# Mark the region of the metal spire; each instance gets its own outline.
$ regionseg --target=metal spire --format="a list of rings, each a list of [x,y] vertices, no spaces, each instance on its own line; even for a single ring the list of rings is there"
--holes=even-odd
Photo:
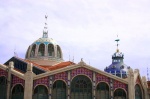
[[[47,21],[48,15],[45,15],[45,24],[43,32],[43,38],[48,38],[48,32]]]
[[[117,43],[116,47],[117,45],[117,52],[119,52],[118,45],[119,47],[118,41],[119,43],[120,39],[118,39],[118,35],[117,34],[117,39],[115,40]]]

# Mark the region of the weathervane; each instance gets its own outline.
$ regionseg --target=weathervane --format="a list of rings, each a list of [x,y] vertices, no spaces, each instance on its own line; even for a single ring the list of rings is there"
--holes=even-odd
[[[118,45],[119,47],[118,41],[119,43],[120,39],[118,39],[118,35],[117,34],[117,39],[115,40],[117,43],[116,47],[117,45],[117,52],[119,52]]]
[[[46,19],[44,28],[43,33],[43,38],[48,38],[48,32],[47,21],[48,15],[45,15],[45,21]]]

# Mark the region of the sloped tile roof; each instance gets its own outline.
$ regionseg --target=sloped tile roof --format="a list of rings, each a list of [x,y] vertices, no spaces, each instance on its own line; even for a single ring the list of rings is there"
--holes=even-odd
[[[33,62],[32,61],[20,58],[17,57],[17,59],[21,60],[27,63],[32,63],[33,65],[34,66],[46,71],[50,71],[62,68],[72,65],[76,64],[75,63],[70,61],[62,62],[52,66],[43,66]]]
[[[67,62],[62,62],[53,66],[42,66],[42,67],[46,68],[50,71],[62,68],[72,65],[76,64],[70,61],[65,61]]]

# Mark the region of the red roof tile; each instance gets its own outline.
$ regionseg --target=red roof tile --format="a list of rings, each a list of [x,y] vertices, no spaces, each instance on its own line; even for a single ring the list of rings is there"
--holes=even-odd
[[[16,57],[17,58],[27,63],[31,63],[35,66],[46,71],[50,71],[62,68],[67,67],[67,66],[75,64],[76,63],[74,63],[70,61],[62,62],[53,66],[43,66],[35,63],[29,60],[23,59]]]

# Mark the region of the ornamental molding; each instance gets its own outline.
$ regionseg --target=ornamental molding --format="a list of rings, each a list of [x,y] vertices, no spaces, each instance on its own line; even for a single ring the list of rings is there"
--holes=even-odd
[[[78,64],[76,65],[70,65],[66,67],[51,71],[49,71],[45,73],[37,75],[32,79],[36,80],[35,79],[43,78],[43,77],[52,75],[63,72],[68,71],[82,67],[82,68],[86,68],[87,69],[95,72],[99,74],[101,74],[108,77],[121,82],[127,84],[128,84],[128,79],[126,78],[127,79],[123,79],[114,75],[107,73],[101,70],[95,68],[89,65],[82,65],[82,66]]]

